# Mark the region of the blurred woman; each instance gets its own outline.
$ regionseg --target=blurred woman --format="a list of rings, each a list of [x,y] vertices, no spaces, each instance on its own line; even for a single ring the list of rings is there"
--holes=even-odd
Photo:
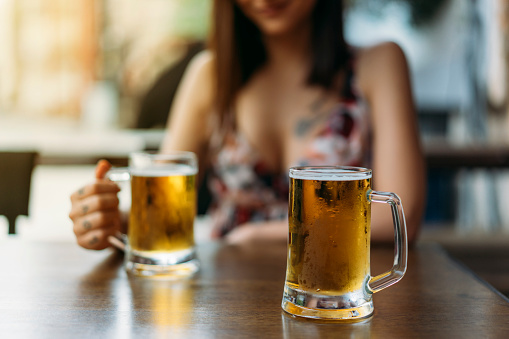
[[[214,5],[214,21],[210,49],[197,56],[187,70],[172,107],[166,136],[160,151],[182,150],[195,152],[199,158],[200,172],[211,170],[210,187],[214,197],[210,212],[213,224],[212,237],[237,242],[278,240],[286,241],[287,234],[288,184],[288,168],[297,165],[347,165],[373,168],[373,189],[398,193],[405,208],[409,240],[416,240],[423,211],[425,186],[423,157],[420,145],[406,59],[401,49],[391,42],[365,48],[356,48],[345,43],[343,36],[343,7],[339,0],[215,0]],[[117,197],[118,187],[103,178],[109,166],[101,166],[96,170],[97,181],[73,194],[71,216],[78,242],[84,248],[101,249],[108,246],[107,237],[121,228]],[[388,242],[393,240],[392,215],[373,205],[372,238],[373,242]]]

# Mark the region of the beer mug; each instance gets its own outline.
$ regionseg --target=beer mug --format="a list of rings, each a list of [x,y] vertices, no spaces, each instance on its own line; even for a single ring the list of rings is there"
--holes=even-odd
[[[164,154],[143,152],[130,153],[128,168],[111,169],[106,176],[113,181],[130,181],[131,189],[131,206],[129,216],[128,235],[123,237],[126,243],[125,250],[125,266],[127,271],[139,276],[154,276],[170,278],[176,278],[190,276],[198,270],[198,262],[195,256],[194,237],[194,220],[196,212],[196,188],[197,160],[195,154],[191,152],[173,152]]]
[[[287,268],[282,305],[283,310],[293,315],[310,318],[337,320],[354,320],[368,318],[374,311],[372,298],[373,294],[401,280],[406,270],[407,258],[407,241],[406,228],[402,205],[397,195],[393,193],[373,191],[371,187],[372,173],[368,168],[324,166],[322,167],[294,167],[290,169],[289,220],[289,230]],[[394,265],[390,271],[374,277],[370,276],[370,246],[371,202],[381,202],[391,205],[395,232],[395,254]]]

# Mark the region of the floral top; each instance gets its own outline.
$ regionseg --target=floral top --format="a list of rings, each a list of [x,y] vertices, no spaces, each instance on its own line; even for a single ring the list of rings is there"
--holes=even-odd
[[[268,169],[263,160],[241,132],[232,130],[224,135],[220,149],[212,157],[212,174],[209,180],[209,188],[213,196],[213,201],[209,213],[212,217],[214,237],[221,237],[243,223],[287,218],[289,186],[288,173],[273,173]],[[293,166],[310,166],[329,165],[360,166],[369,167],[370,151],[370,130],[368,113],[364,102],[356,90],[353,73],[353,67],[348,67],[346,82],[341,98],[330,112],[319,132],[303,150],[303,155]]]

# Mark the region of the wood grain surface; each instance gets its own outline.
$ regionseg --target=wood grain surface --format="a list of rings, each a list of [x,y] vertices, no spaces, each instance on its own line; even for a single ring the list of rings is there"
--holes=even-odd
[[[286,246],[279,244],[269,244],[246,246],[229,246],[218,243],[208,243],[200,246],[198,251],[202,267],[196,276],[185,281],[173,282],[128,276],[123,269],[123,257],[120,253],[108,250],[100,252],[86,251],[71,243],[29,242],[13,238],[0,243],[2,266],[0,277],[0,338],[138,338],[160,337],[183,338],[444,338],[509,338],[509,302],[472,273],[451,259],[438,245],[420,244],[410,251],[407,274],[401,282],[374,295],[375,315],[367,321],[353,324],[318,322],[293,318],[280,309],[286,266]],[[393,248],[372,248],[372,274],[382,273],[392,265]]]

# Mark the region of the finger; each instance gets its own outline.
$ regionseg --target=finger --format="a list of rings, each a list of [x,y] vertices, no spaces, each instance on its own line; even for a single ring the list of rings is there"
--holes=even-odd
[[[94,212],[87,215],[83,217],[78,218],[74,223],[73,230],[76,236],[80,236],[92,230],[103,228],[110,228],[112,227],[117,230],[120,230],[120,212],[117,210],[108,211]]]
[[[98,161],[95,171],[95,175],[96,179],[104,179],[105,176],[107,172],[111,169],[112,165],[106,160],[103,159]]]
[[[73,220],[86,215],[93,212],[97,211],[118,210],[119,200],[116,194],[112,193],[102,193],[104,194],[93,195],[85,198],[72,204],[71,213],[70,211],[69,217]]]
[[[87,249],[100,250],[104,249],[110,246],[108,241],[108,237],[116,233],[116,231],[112,228],[108,229],[99,229],[88,232],[79,237],[77,237],[77,241],[80,246]]]
[[[98,180],[93,183],[83,187],[78,190],[71,195],[71,201],[74,202],[95,194],[110,193],[117,193],[120,191],[120,187],[115,183],[108,180]]]

